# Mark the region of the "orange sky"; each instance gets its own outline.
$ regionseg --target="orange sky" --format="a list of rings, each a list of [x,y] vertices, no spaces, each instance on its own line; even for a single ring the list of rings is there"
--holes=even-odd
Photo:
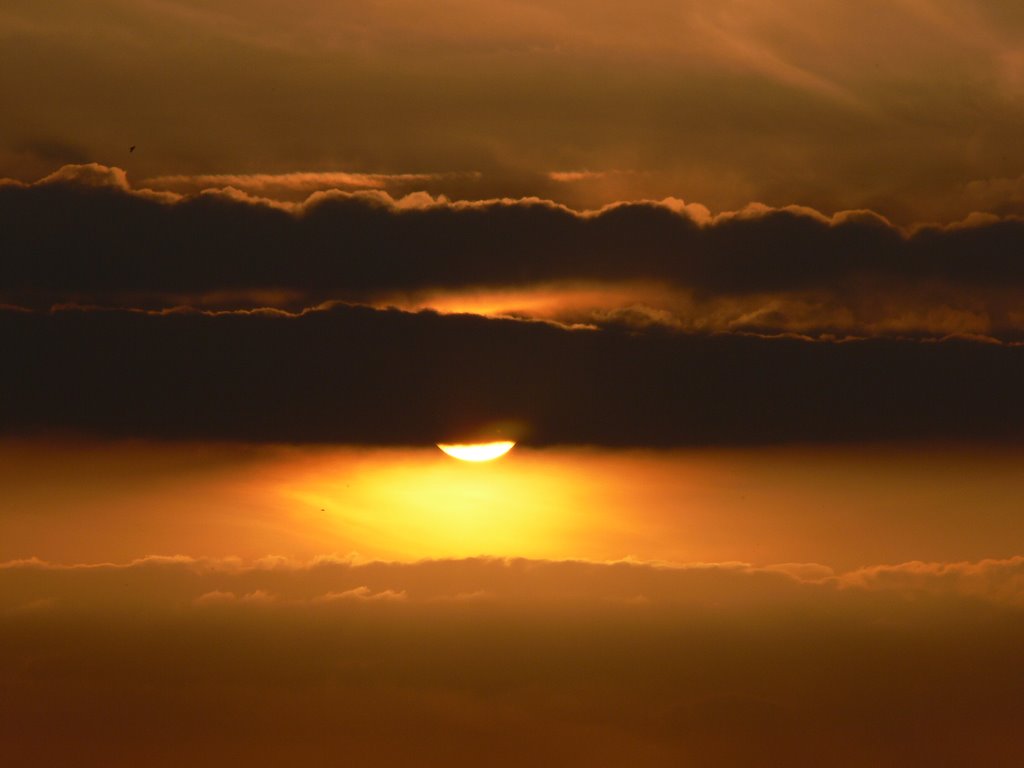
[[[849,765],[931,762],[1012,764],[1022,757],[1017,700],[1024,679],[1018,657],[1024,636],[1020,524],[1020,451],[988,446],[872,446],[652,453],[518,448],[490,465],[461,464],[437,451],[123,442],[7,440],[2,446],[0,534],[0,737],[17,761],[105,765],[357,760],[369,765],[516,765],[540,755],[560,765],[674,765],[684,758],[707,764]]]
[[[637,0],[631,4],[589,0],[4,0],[0,23],[0,763],[22,766],[650,766],[1024,766],[1024,399],[1024,4],[1001,0]],[[460,463],[433,443],[518,439],[510,453],[490,463]]]
[[[272,555],[302,561],[321,555],[406,561],[473,556],[669,562],[816,563],[839,571],[914,560],[950,562],[1015,556],[1023,529],[1018,512],[1024,502],[1020,450],[991,445],[874,444],[849,446],[657,451],[518,447],[500,460],[478,465],[453,460],[432,446],[418,449],[317,448],[182,443],[9,441],[3,444],[4,517],[0,519],[0,561],[35,557],[58,563],[124,562],[151,555],[183,555],[253,560]]]
[[[0,174],[33,180],[65,163],[91,161],[127,166],[135,181],[192,176],[255,174],[286,174],[280,186],[312,183],[293,174],[327,172],[323,185],[346,184],[338,174],[378,174],[352,183],[428,189],[467,199],[535,194],[586,208],[620,199],[681,197],[721,211],[756,200],[775,205],[799,203],[827,211],[868,206],[903,222],[959,218],[971,210],[1021,209],[1024,155],[1017,137],[1024,108],[1024,20],[1014,4],[993,0],[905,0],[852,5],[836,0],[686,2],[652,0],[636,3],[457,1],[438,3],[300,1],[288,5],[234,0],[153,2],[57,0],[46,4],[13,0],[0,13],[0,34],[8,61],[0,86],[8,111],[18,117],[0,139]],[[402,174],[441,174],[432,183]]]

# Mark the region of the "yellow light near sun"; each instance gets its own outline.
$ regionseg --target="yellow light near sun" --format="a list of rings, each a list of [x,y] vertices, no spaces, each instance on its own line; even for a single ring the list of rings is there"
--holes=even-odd
[[[475,462],[484,462],[494,460],[508,453],[515,444],[513,441],[497,441],[488,443],[470,444],[437,444],[438,448],[451,457],[464,461]]]
[[[594,523],[594,513],[574,498],[577,483],[565,479],[561,469],[536,451],[528,451],[512,463],[480,461],[472,465],[455,462],[433,450],[385,450],[346,453],[333,461],[329,453],[295,470],[279,489],[299,518],[295,524],[306,530],[318,530],[323,539],[334,543],[327,549],[343,553],[354,551],[365,557],[407,560],[428,557],[463,557],[481,555],[551,558],[596,555],[588,549],[567,548],[567,539],[578,545],[587,539],[586,526]],[[512,445],[507,440],[503,452]]]

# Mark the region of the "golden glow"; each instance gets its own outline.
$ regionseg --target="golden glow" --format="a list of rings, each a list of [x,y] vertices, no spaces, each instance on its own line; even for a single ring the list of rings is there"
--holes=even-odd
[[[637,280],[605,283],[583,281],[539,283],[531,286],[514,288],[484,288],[456,290],[423,291],[385,296],[374,304],[380,308],[395,307],[408,311],[432,310],[442,314],[477,314],[492,317],[517,317],[564,322],[579,317],[589,317],[595,312],[607,312],[621,307],[636,304],[670,306],[676,297],[674,293],[658,283]]]
[[[652,451],[517,447],[514,461],[458,464],[434,448],[401,449],[149,443],[140,441],[60,442],[0,439],[0,561],[36,556],[53,562],[124,562],[153,553],[255,559],[269,555],[306,560],[322,554],[394,561],[477,556],[602,560],[636,559],[675,562],[821,563],[843,571],[881,562],[977,560],[1018,554],[1024,489],[1019,481],[1024,451],[999,447],[869,446],[726,450]],[[987,503],[986,521],[980,525],[963,499],[980,499]]]
[[[472,472],[434,451],[382,450],[357,454],[327,451],[320,457],[284,467],[276,495],[293,515],[292,524],[303,531],[318,530],[322,541],[333,543],[329,549],[342,553],[357,552],[361,558],[412,560],[427,557],[465,557],[483,555],[557,558],[570,551],[577,557],[607,558],[607,549],[594,545],[594,528],[602,531],[607,524],[602,510],[595,510],[586,495],[579,475],[565,461],[544,451],[527,451],[505,467],[486,462],[475,465]]]
[[[488,443],[470,444],[446,444],[440,443],[436,445],[446,454],[462,461],[477,462],[492,461],[508,453],[515,444],[513,441],[497,441]]]

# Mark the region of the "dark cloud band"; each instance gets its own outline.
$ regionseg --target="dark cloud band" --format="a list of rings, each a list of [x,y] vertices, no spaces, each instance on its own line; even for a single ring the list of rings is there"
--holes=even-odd
[[[1024,282],[1024,221],[989,217],[969,225],[925,228],[908,235],[872,213],[856,212],[827,217],[807,209],[753,209],[712,218],[699,206],[653,203],[620,204],[586,215],[542,201],[439,202],[425,196],[397,203],[384,193],[320,193],[300,205],[276,204],[225,191],[188,197],[132,191],[117,168],[67,167],[42,184],[0,186],[0,300],[36,306],[75,299],[127,305],[153,295],[196,295],[214,291],[271,289],[296,291],[311,300],[334,298],[356,300],[401,290],[517,285],[560,280],[658,280],[704,294],[829,290],[866,283],[892,292],[930,282],[1001,289]]]
[[[886,340],[834,343],[738,336],[640,335],[610,331],[570,331],[545,324],[339,306],[298,316],[267,312],[218,314],[115,311],[0,312],[0,338],[8,367],[0,385],[0,424],[6,432],[56,428],[148,436],[424,445],[443,438],[472,437],[485,425],[499,422],[521,424],[533,443],[586,443],[610,445],[676,445],[899,438],[1024,438],[1024,347],[953,340],[933,343]]]

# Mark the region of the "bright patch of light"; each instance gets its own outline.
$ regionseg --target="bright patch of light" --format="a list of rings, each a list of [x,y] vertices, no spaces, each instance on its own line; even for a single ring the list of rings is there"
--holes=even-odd
[[[448,455],[460,460],[474,462],[482,462],[494,460],[506,454],[516,444],[512,441],[498,441],[489,443],[471,444],[437,444],[440,449]]]

